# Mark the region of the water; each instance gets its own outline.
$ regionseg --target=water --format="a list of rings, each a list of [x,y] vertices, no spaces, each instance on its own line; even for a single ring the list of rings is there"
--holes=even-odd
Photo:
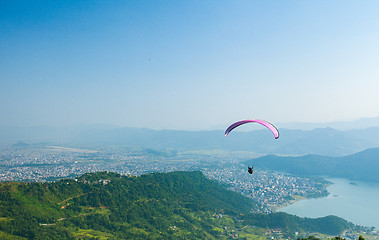
[[[280,211],[295,215],[302,217],[318,218],[330,215],[334,215],[345,219],[355,224],[358,224],[369,227],[374,227],[379,230],[379,184],[355,181],[353,182],[347,179],[333,178],[334,179],[326,179],[333,183],[327,189],[330,194],[328,197],[315,199],[308,199],[295,202],[295,203],[280,209]]]

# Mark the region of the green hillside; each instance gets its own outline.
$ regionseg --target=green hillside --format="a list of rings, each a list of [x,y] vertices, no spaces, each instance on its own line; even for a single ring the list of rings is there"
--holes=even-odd
[[[302,232],[315,231],[328,234],[339,234],[351,225],[344,220],[336,217],[325,226],[325,221],[318,219],[304,219],[281,213],[268,215],[250,213],[255,207],[255,203],[251,200],[231,191],[208,179],[200,172],[184,172],[156,173],[135,177],[127,177],[114,173],[100,172],[86,174],[74,180],[68,179],[52,183],[0,183],[0,239],[7,239],[226,239],[239,236],[239,239],[254,238],[260,239],[266,229],[280,227],[289,237],[295,231]],[[254,225],[258,227],[253,228],[249,225]]]
[[[264,228],[275,228],[286,229],[289,233],[296,232],[318,232],[330,235],[337,235],[344,231],[345,229],[350,228],[352,224],[338,217],[334,216],[329,216],[321,218],[314,219],[306,218],[302,218],[295,216],[282,212],[276,212],[278,213],[267,214],[269,215],[257,214],[248,214],[243,218],[246,223]]]

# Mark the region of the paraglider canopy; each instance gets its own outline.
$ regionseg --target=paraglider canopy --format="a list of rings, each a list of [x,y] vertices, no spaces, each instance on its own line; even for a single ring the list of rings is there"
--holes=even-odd
[[[279,138],[279,132],[275,126],[270,123],[266,121],[255,119],[247,119],[249,120],[244,120],[236,122],[231,125],[227,128],[225,132],[225,136],[226,136],[234,129],[239,126],[247,123],[251,123],[253,122],[258,123],[268,128],[274,134],[275,138],[275,139]]]

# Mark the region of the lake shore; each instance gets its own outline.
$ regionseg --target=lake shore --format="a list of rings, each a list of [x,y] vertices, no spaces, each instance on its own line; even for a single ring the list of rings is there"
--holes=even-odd
[[[327,180],[333,183],[326,188],[329,193],[329,196],[318,198],[310,198],[294,201],[286,206],[276,208],[276,211],[284,212],[302,217],[316,218],[323,217],[330,215],[334,215],[345,219],[355,224],[371,227],[379,228],[379,202],[376,201],[379,197],[379,184],[367,183],[369,182],[354,181],[354,184],[351,184],[351,180],[338,178],[327,178]]]
[[[295,203],[295,202],[303,200],[310,199],[303,196],[296,195],[292,195],[294,196],[290,196],[293,198],[294,198],[294,199],[288,202],[275,206],[273,208],[274,211],[278,211],[280,209]]]

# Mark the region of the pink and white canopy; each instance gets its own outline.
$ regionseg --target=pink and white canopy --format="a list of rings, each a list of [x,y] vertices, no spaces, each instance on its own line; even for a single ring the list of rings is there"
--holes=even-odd
[[[253,122],[258,123],[266,127],[274,133],[275,139],[279,138],[279,133],[276,127],[270,123],[262,120],[254,119],[247,119],[249,120],[244,120],[236,122],[231,125],[227,128],[225,132],[225,136],[226,136],[234,129],[239,126],[244,124]]]

